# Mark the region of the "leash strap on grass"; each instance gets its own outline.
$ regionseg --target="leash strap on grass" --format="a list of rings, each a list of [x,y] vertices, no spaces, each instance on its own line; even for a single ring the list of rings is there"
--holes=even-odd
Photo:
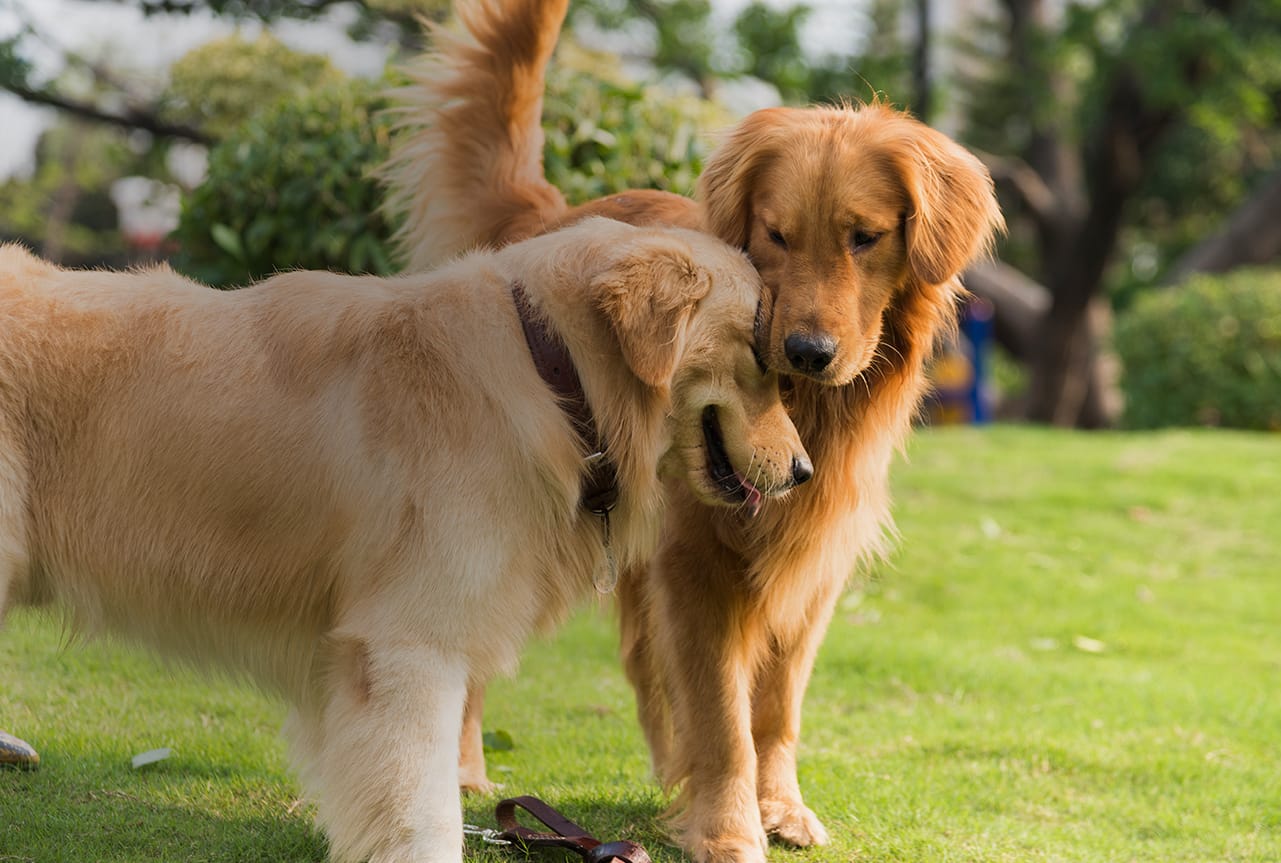
[[[496,806],[496,818],[502,831],[500,838],[519,844],[524,847],[557,847],[574,851],[588,863],[651,863],[651,858],[641,846],[626,840],[604,843],[589,834],[585,829],[539,799],[530,795],[501,800]],[[520,825],[517,819],[517,809],[525,809],[552,832],[535,831]]]

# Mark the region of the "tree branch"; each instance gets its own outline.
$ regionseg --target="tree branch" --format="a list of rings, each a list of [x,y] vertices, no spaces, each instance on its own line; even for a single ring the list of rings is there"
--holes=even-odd
[[[1173,286],[1195,272],[1223,272],[1237,266],[1268,263],[1281,257],[1281,221],[1275,215],[1281,211],[1281,171],[1277,171],[1265,180],[1257,191],[1231,214],[1222,228],[1186,252],[1173,266],[1165,283]]]
[[[963,278],[964,286],[973,294],[991,303],[995,310],[995,340],[1020,362],[1029,363],[1035,355],[1037,344],[1037,331],[1041,320],[1050,307],[1050,294],[1047,288],[1031,279],[1010,265],[994,260],[976,264],[967,270]]]
[[[213,138],[199,129],[183,124],[167,122],[149,112],[131,108],[120,114],[109,112],[99,108],[91,103],[72,100],[44,90],[38,90],[17,82],[5,82],[3,88],[27,102],[52,107],[75,116],[132,130],[142,130],[162,138],[178,138],[206,145],[216,143]]]
[[[240,0],[233,2],[214,0],[210,2],[198,2],[194,0],[135,0],[145,15],[164,14],[189,14],[200,9],[209,8],[220,14],[229,6],[243,13],[266,19],[278,16],[295,17],[317,15],[341,3],[352,2],[367,8],[365,0]]]
[[[1002,156],[978,150],[972,150],[988,169],[996,183],[1012,190],[1038,225],[1046,226],[1057,218],[1060,210],[1059,198],[1038,171],[1025,161],[1015,156]]]

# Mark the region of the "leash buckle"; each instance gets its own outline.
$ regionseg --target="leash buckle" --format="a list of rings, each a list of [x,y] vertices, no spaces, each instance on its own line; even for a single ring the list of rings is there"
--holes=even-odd
[[[602,573],[599,568],[593,575],[593,583],[598,593],[602,595],[608,595],[615,590],[619,577],[617,560],[613,550],[609,510],[605,510],[596,514],[601,519],[605,559]]]
[[[482,842],[493,845],[500,846],[509,846],[513,844],[510,840],[501,838],[501,832],[492,828],[484,828],[474,825],[463,823],[463,835],[474,836],[480,838]]]

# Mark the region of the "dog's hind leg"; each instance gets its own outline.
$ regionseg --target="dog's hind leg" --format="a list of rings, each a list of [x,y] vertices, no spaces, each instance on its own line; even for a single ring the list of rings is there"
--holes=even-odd
[[[459,783],[462,791],[478,793],[490,793],[499,787],[488,779],[485,760],[482,722],[485,691],[485,685],[481,683],[472,683],[468,688],[460,745]]]
[[[645,590],[647,574],[643,567],[624,574],[617,588],[621,634],[621,650],[625,671],[636,697],[638,718],[651,754],[651,764],[655,778],[665,786],[670,784],[672,733],[666,693],[661,685],[661,675],[655,664],[652,624],[647,608],[648,597]]]
[[[304,784],[316,802],[320,821],[330,840],[332,860],[378,863],[460,863],[462,856],[461,807],[458,780],[459,743],[467,684],[467,667],[462,657],[418,643],[386,642],[349,635],[332,640],[327,696],[316,710],[300,709],[293,721]]]

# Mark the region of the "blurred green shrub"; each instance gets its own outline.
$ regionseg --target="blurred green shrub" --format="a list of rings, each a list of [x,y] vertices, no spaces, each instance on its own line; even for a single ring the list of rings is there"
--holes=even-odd
[[[180,246],[174,264],[195,278],[220,287],[244,284],[278,271],[301,268],[384,274],[393,271],[389,250],[390,227],[380,209],[382,192],[369,173],[386,158],[391,126],[377,82],[342,80],[254,115],[211,151],[206,180],[185,199],[175,237]]]
[[[323,55],[295,51],[265,31],[251,42],[237,34],[208,42],[190,51],[171,66],[169,84],[165,94],[165,114],[172,119],[195,126],[214,137],[223,138],[258,110],[286,99],[300,98],[320,86],[337,83],[346,77]]]
[[[1224,276],[1195,276],[1179,288],[1150,291],[1118,318],[1114,338],[1124,368],[1122,384],[1126,399],[1125,424],[1137,428],[1198,425],[1281,430],[1281,270],[1244,269]]]
[[[649,188],[691,195],[712,141],[711,133],[728,126],[732,118],[714,103],[691,96],[677,95],[658,86],[629,82],[605,57],[564,46],[548,72],[543,121],[545,132],[544,162],[546,178],[574,204],[629,189]]]
[[[384,274],[393,270],[392,226],[381,209],[384,193],[370,173],[386,160],[392,119],[384,112],[386,83],[344,80],[262,111],[230,133],[210,154],[207,178],[185,201],[175,237],[181,247],[174,264],[194,277],[217,286],[239,285],[284,269],[309,268]],[[693,190],[709,141],[706,130],[724,127],[727,117],[711,103],[620,80],[608,72],[600,77],[556,63],[550,71],[544,114],[546,174],[572,203],[631,188],[653,188],[688,194]]]

